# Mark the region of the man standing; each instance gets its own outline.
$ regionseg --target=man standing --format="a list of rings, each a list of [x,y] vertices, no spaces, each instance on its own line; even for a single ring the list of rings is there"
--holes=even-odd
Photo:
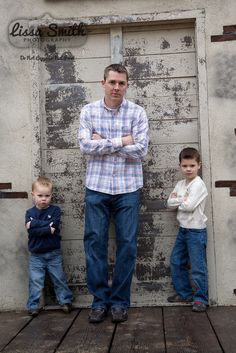
[[[110,308],[113,322],[121,322],[127,320],[128,316],[127,310],[130,304],[130,290],[137,250],[137,235],[139,212],[140,189],[143,185],[143,177],[141,160],[147,154],[148,142],[148,122],[146,114],[143,108],[125,99],[124,96],[128,87],[128,73],[125,67],[119,64],[113,64],[105,68],[102,83],[105,94],[104,99],[88,104],[81,111],[79,135],[80,149],[87,157],[85,208],[85,230],[84,241],[87,271],[87,283],[89,291],[94,297],[89,317],[89,322],[102,322]],[[116,235],[116,258],[111,288],[108,284],[108,230],[111,215],[113,217]]]

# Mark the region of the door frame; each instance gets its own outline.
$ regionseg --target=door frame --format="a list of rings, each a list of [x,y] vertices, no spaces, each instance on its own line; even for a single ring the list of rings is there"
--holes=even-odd
[[[209,130],[207,84],[206,61],[205,16],[205,9],[197,9],[199,10],[173,11],[160,13],[156,12],[142,14],[94,16],[84,18],[56,19],[47,14],[43,17],[29,22],[30,28],[36,29],[49,26],[50,23],[56,23],[59,27],[73,26],[74,23],[82,23],[88,28],[110,27],[111,62],[122,62],[122,27],[136,25],[150,25],[168,23],[174,23],[193,22],[195,29],[196,62],[197,70],[198,90],[199,112],[199,130],[200,134],[199,139],[200,150],[203,151],[202,156],[202,174],[208,190],[209,196],[207,205],[208,227],[208,251],[209,285],[209,293],[210,303],[214,304],[218,302],[217,287],[215,244],[215,239],[213,225],[211,181],[212,179],[211,174]],[[40,93],[41,89],[40,78],[40,60],[31,60],[31,102],[32,124],[32,180],[42,172],[42,159],[41,142],[44,137],[42,134],[42,122],[40,108],[43,103]],[[39,42],[35,41],[30,48],[30,55],[35,58],[40,56],[40,47]]]

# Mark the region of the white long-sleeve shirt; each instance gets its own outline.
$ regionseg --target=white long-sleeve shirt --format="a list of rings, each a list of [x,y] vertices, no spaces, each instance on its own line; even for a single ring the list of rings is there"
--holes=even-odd
[[[167,203],[168,207],[173,209],[178,208],[177,215],[177,219],[181,227],[186,228],[202,229],[206,228],[206,224],[207,218],[204,212],[206,200],[208,193],[205,184],[202,179],[197,175],[191,182],[187,184],[185,179],[178,182],[169,197]],[[177,197],[173,197],[173,193],[177,193]]]

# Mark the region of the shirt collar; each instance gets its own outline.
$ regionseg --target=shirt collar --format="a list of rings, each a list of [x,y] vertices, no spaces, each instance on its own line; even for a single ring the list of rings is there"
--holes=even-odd
[[[107,106],[106,106],[104,98],[101,100],[101,102],[102,106],[106,109],[110,111],[119,111],[120,108],[125,106],[127,103],[127,101],[124,97],[122,103],[116,108],[110,108]]]

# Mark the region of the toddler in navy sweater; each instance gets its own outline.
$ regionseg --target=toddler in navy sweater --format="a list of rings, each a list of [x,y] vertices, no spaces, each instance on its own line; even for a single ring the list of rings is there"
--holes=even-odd
[[[45,274],[47,271],[53,284],[58,303],[60,304],[63,311],[67,313],[71,312],[72,293],[67,284],[66,278],[63,269],[61,249],[60,223],[61,211],[59,207],[51,204],[52,192],[53,186],[51,180],[45,177],[39,177],[32,185],[32,195],[35,206],[27,210],[25,216],[25,223],[28,234],[28,248],[30,252],[29,265],[29,296],[27,304],[28,313],[32,316],[38,316],[40,309],[39,305],[42,289],[44,288]]]

